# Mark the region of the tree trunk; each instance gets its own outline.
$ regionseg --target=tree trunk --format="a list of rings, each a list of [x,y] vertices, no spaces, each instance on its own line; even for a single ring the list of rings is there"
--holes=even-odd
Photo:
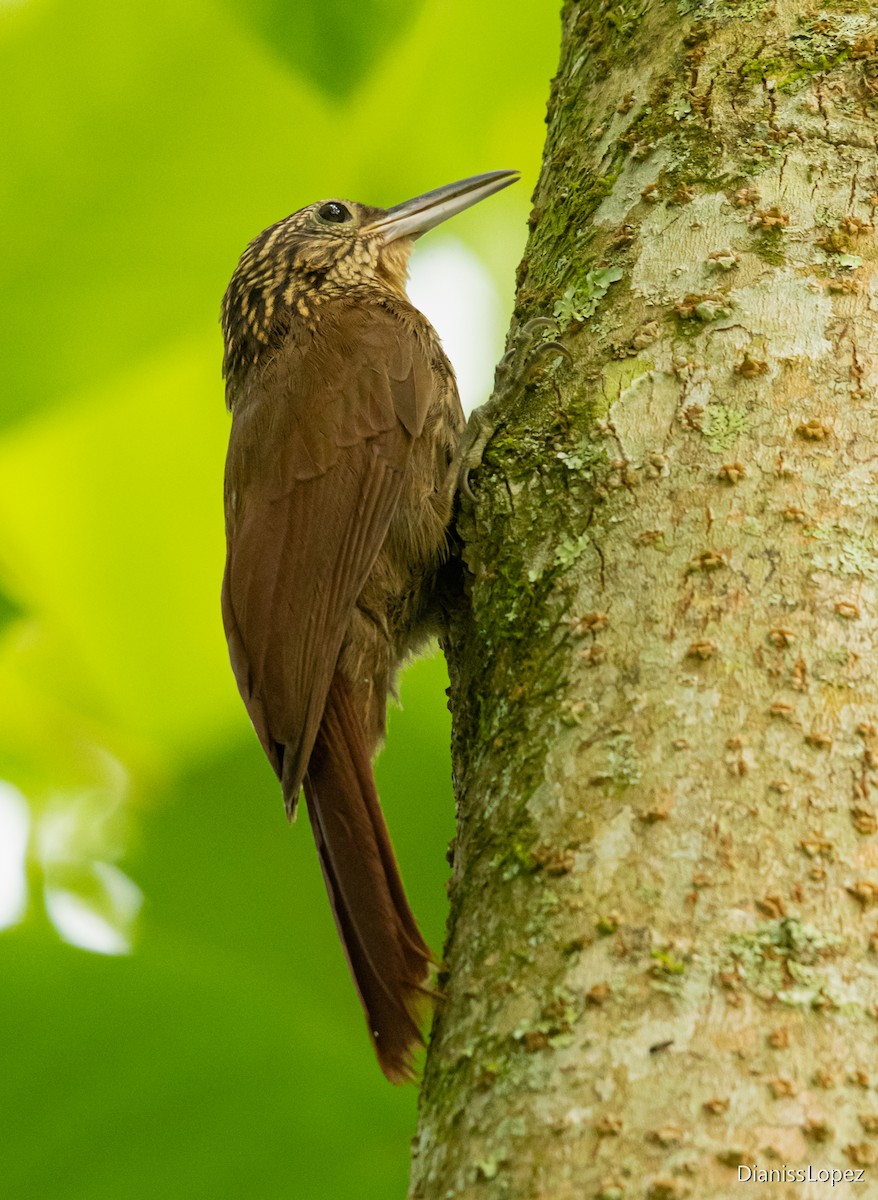
[[[468,593],[449,642],[458,818],[444,987],[424,1079],[412,1198],[726,1198],[744,1178],[786,1180],[777,1197],[829,1194],[794,1173],[837,1170],[833,1197],[865,1196],[878,1175],[878,846],[875,789],[878,784],[878,273],[878,24],[869,0],[828,0],[818,11],[791,0],[568,1],[529,246],[520,269],[516,324],[553,313],[573,361],[526,362],[459,518]]]

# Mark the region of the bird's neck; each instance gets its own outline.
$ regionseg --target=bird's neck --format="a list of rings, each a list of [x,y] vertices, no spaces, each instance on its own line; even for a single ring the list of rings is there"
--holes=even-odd
[[[231,301],[224,310],[223,328],[225,343],[224,373],[227,403],[231,409],[233,400],[251,372],[260,372],[291,338],[303,344],[320,337],[325,322],[333,323],[332,314],[340,306],[376,307],[388,310],[401,322],[430,345],[438,340],[428,321],[412,304],[405,291],[404,278],[397,273],[391,279],[376,271],[374,275],[344,284],[339,280],[326,276],[317,281],[312,277],[290,276],[283,290],[275,293],[250,292],[249,304]]]

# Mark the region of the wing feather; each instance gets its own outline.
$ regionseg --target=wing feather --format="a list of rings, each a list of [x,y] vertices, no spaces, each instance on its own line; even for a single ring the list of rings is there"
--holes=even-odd
[[[226,473],[227,562],[223,586],[223,611],[231,661],[240,692],[267,755],[283,784],[288,808],[294,807],[322,716],[333,675],[352,612],[383,543],[399,500],[413,440],[422,429],[435,387],[428,354],[414,330],[387,309],[340,302],[325,306],[315,333],[294,332],[266,370],[232,401],[233,422]]]

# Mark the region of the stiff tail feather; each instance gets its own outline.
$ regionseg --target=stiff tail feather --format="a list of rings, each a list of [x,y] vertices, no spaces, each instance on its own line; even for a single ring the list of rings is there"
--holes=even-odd
[[[423,1041],[417,1018],[425,997],[431,995],[424,985],[431,957],[408,904],[380,806],[362,726],[343,676],[336,670],[304,782],[307,807],[336,924],[365,1013],[380,1065],[392,1083],[412,1078],[412,1053]]]

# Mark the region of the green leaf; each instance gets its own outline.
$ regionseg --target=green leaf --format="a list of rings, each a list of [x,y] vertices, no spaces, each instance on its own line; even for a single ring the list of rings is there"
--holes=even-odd
[[[348,0],[324,0],[320,3],[291,3],[287,0],[223,0],[238,21],[254,30],[271,51],[337,101],[350,96],[415,18],[421,5],[414,0],[360,0],[354,5]]]
[[[23,616],[26,611],[21,604],[17,601],[2,588],[0,588],[0,637],[7,627]]]
[[[337,939],[307,819],[288,827],[277,785],[252,734],[193,771],[157,799],[162,802],[142,825],[138,851],[122,864],[149,897],[132,956],[104,957],[62,945],[33,911],[28,924],[0,935],[0,1049],[4,1079],[0,1095],[4,1191],[45,1200],[154,1200],[154,1196],[239,1200],[243,1194],[278,1200],[290,1196],[290,1163],[295,1164],[297,1200],[356,1194],[369,1200],[404,1194],[416,1092],[390,1087],[379,1072]],[[444,875],[441,843],[430,849]]]
[[[290,1195],[290,1163],[295,1164],[297,1200],[352,1194],[372,1199],[405,1192],[407,1123],[393,1117],[399,1100],[388,1088],[386,1097],[346,1060],[343,1045],[319,1039],[327,1023],[295,993],[236,968],[235,960],[189,942],[146,948],[135,958],[104,958],[19,933],[0,938],[4,987],[0,996],[0,1050],[5,1065],[0,1117],[3,1130],[4,1189],[9,1195],[54,1200],[142,1200],[190,1198],[284,1200]],[[364,1111],[368,1116],[369,1137],[360,1136]],[[411,1112],[414,1096],[400,1097]]]

